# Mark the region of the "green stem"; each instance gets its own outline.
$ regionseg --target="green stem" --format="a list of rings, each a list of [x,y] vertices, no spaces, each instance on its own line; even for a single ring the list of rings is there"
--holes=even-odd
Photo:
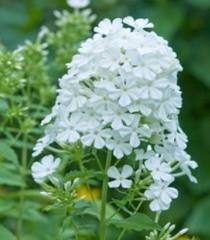
[[[118,238],[117,239],[117,240],[121,240],[124,235],[126,231],[127,230],[123,229],[120,234]]]
[[[106,163],[104,171],[104,175],[105,175],[103,180],[102,189],[101,209],[100,222],[100,240],[106,240],[106,211],[107,197],[108,185],[108,181],[107,172],[111,164],[112,157],[112,153],[113,152],[109,151],[107,153]]]
[[[161,212],[159,212],[161,211],[157,212],[155,218],[155,222],[158,223],[159,221],[160,216]]]
[[[97,152],[95,148],[93,151],[93,156],[94,156],[101,171],[103,170],[103,167],[97,154]]]
[[[4,191],[6,192],[1,192],[0,195],[0,199],[15,198],[20,198],[22,196],[26,197],[33,198],[43,199],[43,197],[40,193],[40,191],[34,190],[24,190],[24,191],[8,192]]]
[[[118,238],[117,239],[117,240],[121,240],[124,235],[126,231],[126,229],[122,229],[122,230]],[[143,201],[140,201],[140,202],[136,208],[134,212],[135,215],[139,210],[141,206]]]
[[[18,240],[21,240],[22,230],[22,224],[23,226],[22,218],[24,210],[24,204],[25,196],[24,192],[25,188],[24,184],[21,188],[20,195],[20,200],[19,204],[20,210],[19,216],[17,224],[17,232]],[[21,160],[21,165],[22,163],[21,170],[21,176],[24,183],[25,183],[25,179],[27,168],[27,135],[25,132],[23,135],[23,144]]]

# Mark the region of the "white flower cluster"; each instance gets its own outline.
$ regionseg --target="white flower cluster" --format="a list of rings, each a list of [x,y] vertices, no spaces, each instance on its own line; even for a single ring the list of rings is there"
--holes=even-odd
[[[48,124],[45,136],[39,140],[34,149],[34,157],[42,152],[44,148],[53,142],[60,144],[70,144],[79,141],[85,146],[92,146],[97,149],[106,148],[113,151],[113,155],[119,160],[135,151],[136,155],[136,160],[142,162],[143,166],[151,175],[153,183],[145,193],[146,198],[151,201],[151,209],[155,211],[165,210],[169,207],[172,199],[177,197],[177,191],[169,186],[174,180],[176,176],[187,174],[191,180],[196,181],[189,170],[198,166],[185,151],[187,138],[179,126],[178,116],[182,103],[180,88],[177,84],[177,74],[182,68],[172,49],[168,46],[168,42],[154,32],[150,30],[153,26],[147,19],[134,20],[131,16],[123,19],[118,18],[112,21],[105,19],[96,27],[94,36],[83,43],[78,53],[68,65],[68,73],[59,80],[60,87],[56,101],[51,114],[44,119],[42,124]],[[125,175],[122,170],[122,177],[119,172],[116,178],[117,182],[110,183],[110,187],[131,187],[131,183],[122,181],[123,177],[129,177],[132,173],[130,169]],[[109,174],[113,178],[113,171],[117,170],[112,168]]]

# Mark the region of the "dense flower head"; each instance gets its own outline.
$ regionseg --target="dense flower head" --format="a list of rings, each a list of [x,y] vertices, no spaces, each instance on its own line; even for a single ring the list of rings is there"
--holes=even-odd
[[[119,18],[112,20],[105,19],[96,27],[94,36],[84,42],[68,67],[68,72],[59,81],[58,95],[51,114],[46,117],[41,124],[47,124],[45,136],[39,140],[35,148],[34,156],[38,155],[45,147],[53,142],[60,144],[70,144],[79,141],[85,146],[99,149],[106,148],[113,151],[113,155],[118,159],[135,152],[137,161],[141,161],[144,167],[151,175],[154,184],[160,183],[160,186],[168,186],[175,178],[179,168],[183,174],[187,174],[192,181],[196,181],[189,170],[196,167],[196,163],[190,160],[189,156],[185,151],[188,139],[179,126],[178,116],[182,103],[180,88],[177,84],[177,74],[182,68],[173,50],[168,46],[168,42],[151,30],[154,25],[146,19],[140,19],[134,20],[131,16],[123,19]],[[165,210],[170,204],[169,198],[175,198],[177,194],[170,188],[165,187],[165,191],[169,195],[166,203],[161,194],[152,196],[148,191],[146,195],[148,200],[155,199],[155,206],[153,210]],[[123,181],[116,185],[123,185]],[[151,185],[152,190],[156,185]]]

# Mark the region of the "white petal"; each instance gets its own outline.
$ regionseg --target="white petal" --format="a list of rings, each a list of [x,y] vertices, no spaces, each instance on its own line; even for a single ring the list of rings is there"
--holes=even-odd
[[[109,139],[109,140],[106,141],[106,146],[109,150],[113,150],[115,146],[113,141]]]
[[[39,162],[35,162],[34,164],[33,162],[32,168],[31,166],[32,172],[37,172],[41,171],[45,169],[41,163]]]
[[[175,178],[171,175],[167,173],[161,172],[161,179],[169,183],[173,181],[174,179]]]
[[[89,146],[93,143],[93,139],[92,136],[90,136],[89,134],[84,136],[81,138],[82,143],[87,146]]]
[[[123,127],[122,120],[119,118],[115,118],[111,125],[113,129],[117,130],[118,129],[122,127]]]
[[[46,178],[35,178],[34,176],[34,180],[36,183],[40,183],[39,184],[44,182]]]
[[[135,23],[135,21],[133,17],[129,16],[127,18],[126,16],[123,20],[124,23],[130,26],[134,27]]]
[[[137,133],[132,133],[130,138],[130,142],[131,146],[135,148],[139,146],[140,145],[140,141],[138,136]]]
[[[150,88],[150,94],[151,98],[156,99],[161,99],[162,97],[162,92],[155,88]]]
[[[64,131],[60,133],[59,133],[56,138],[59,143],[63,143],[66,142],[69,136],[68,131]]]
[[[170,197],[174,199],[178,197],[178,193],[177,189],[169,187],[167,191],[169,192],[167,193],[171,196]]]
[[[129,180],[125,179],[121,181],[121,184],[123,188],[127,188],[126,189],[131,187],[132,185],[132,180]]]
[[[196,183],[198,183],[198,180],[196,179],[197,178],[192,175],[193,174],[188,174],[188,176],[191,182]]]
[[[124,106],[128,106],[131,102],[131,100],[128,94],[124,93],[120,98],[119,100],[119,104],[124,107]]]
[[[139,108],[142,114],[147,115],[145,116],[149,116],[151,113],[152,112],[151,109],[143,105],[142,104]]]
[[[110,178],[112,178],[116,179],[120,178],[120,174],[118,169],[114,166],[113,166],[109,168],[107,174]]]
[[[48,155],[44,157],[43,157],[41,161],[41,162],[45,167],[50,168],[51,168],[51,167],[53,163],[54,159],[53,155]]]
[[[171,199],[166,191],[163,191],[161,194],[161,200],[166,204],[170,204],[172,200]]]
[[[97,149],[102,149],[105,145],[105,141],[99,136],[98,136],[95,138],[94,145]]]
[[[124,165],[122,169],[121,175],[123,178],[127,178],[131,176],[133,173],[133,168],[128,165]]]
[[[150,171],[154,169],[154,167],[155,167],[153,163],[155,161],[150,160],[146,160],[145,162],[145,166],[149,171],[150,169]]]
[[[160,211],[161,210],[159,202],[156,198],[155,200],[154,200],[149,204],[151,205],[149,205],[151,210],[157,212],[155,211]]]
[[[57,169],[60,164],[61,160],[60,158],[56,158],[54,161],[53,166],[54,169]]]
[[[143,87],[139,89],[139,97],[143,99],[147,99],[149,96],[149,91],[148,87]]]
[[[110,181],[108,184],[109,187],[112,188],[116,188],[120,187],[120,180],[113,180],[115,181]]]
[[[154,196],[153,191],[152,192],[150,188],[148,191],[147,189],[144,193],[145,197],[149,200],[151,200],[155,198],[157,196]]]
[[[118,145],[114,150],[113,153],[116,158],[121,159],[124,155],[123,151],[122,150]]]
[[[131,154],[132,150],[132,147],[128,144],[123,144],[123,148],[122,148],[124,153],[127,155]]]
[[[68,141],[71,143],[73,143],[79,140],[80,136],[78,133],[79,132],[73,131],[69,131]]]
[[[122,137],[126,137],[125,136],[130,134],[130,130],[132,130],[128,127],[124,127],[120,129],[119,128],[119,132]]]
[[[75,112],[73,111],[77,110],[78,107],[76,99],[74,99],[74,101],[73,99],[69,105],[69,109],[71,112]]]
[[[133,119],[134,118],[132,114],[125,114],[122,116],[124,123],[125,121],[126,125],[130,125],[132,123]]]
[[[162,202],[160,202],[160,210],[168,210],[170,207],[170,202],[169,204]]]

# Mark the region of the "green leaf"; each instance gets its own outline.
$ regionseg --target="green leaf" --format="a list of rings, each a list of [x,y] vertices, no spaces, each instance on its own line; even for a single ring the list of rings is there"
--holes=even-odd
[[[209,197],[201,201],[193,208],[194,210],[188,220],[186,224],[189,228],[191,232],[195,234],[199,234],[210,237],[210,229],[209,225],[210,221],[210,195]]]
[[[126,230],[140,231],[144,230],[157,229],[159,228],[158,224],[157,224],[151,219],[147,216],[144,214],[138,213],[126,219],[118,220],[120,219],[114,219],[110,221],[110,224],[112,224],[116,226],[118,228],[122,228]]]
[[[13,210],[14,206],[15,206],[16,202],[8,200],[9,199],[5,200],[1,198],[3,197],[0,195],[0,214],[1,216],[6,214],[7,216],[8,214],[8,212]]]
[[[15,171],[11,171],[7,169],[3,168],[2,169],[0,165],[0,184],[11,186],[15,186],[20,187],[25,185],[23,181],[19,175],[16,175],[18,174],[13,172]]]
[[[91,202],[90,207],[85,209],[83,213],[83,214],[87,214],[95,217],[99,220],[100,220],[101,201],[93,201],[95,202]],[[106,219],[110,219],[108,218],[113,217],[113,219],[121,219],[123,218],[119,215],[121,214],[116,214],[116,210],[109,204],[107,204],[106,209]]]
[[[2,156],[4,158],[17,164],[18,162],[17,156],[14,150],[6,143],[2,141],[0,143],[0,156]]]
[[[15,236],[7,229],[2,225],[0,225],[0,239],[5,240],[17,240]]]

